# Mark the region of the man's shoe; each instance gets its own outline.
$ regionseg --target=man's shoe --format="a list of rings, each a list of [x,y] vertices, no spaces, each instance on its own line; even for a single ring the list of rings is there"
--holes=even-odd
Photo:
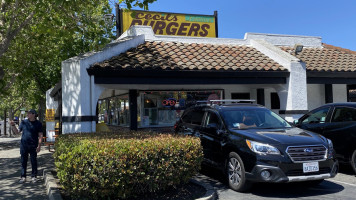
[[[21,184],[25,182],[26,182],[26,178],[25,177],[21,177],[21,180],[20,178],[19,183],[21,183]]]
[[[36,177],[32,177],[31,180],[32,183],[36,183],[37,182],[37,178]]]

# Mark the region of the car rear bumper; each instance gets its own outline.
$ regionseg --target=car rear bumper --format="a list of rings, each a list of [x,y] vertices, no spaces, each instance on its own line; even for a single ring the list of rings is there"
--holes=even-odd
[[[294,170],[289,170],[284,166],[279,167],[267,165],[256,165],[250,173],[246,173],[247,180],[254,182],[277,182],[275,183],[284,182],[295,182],[308,181],[326,179],[335,177],[338,172],[339,164],[337,160],[322,161],[325,162],[320,164],[324,168],[318,172],[308,173],[298,172],[290,173]],[[271,175],[268,177],[262,177],[262,173],[267,171]],[[288,164],[290,166],[297,167],[299,168],[301,163],[295,163],[295,165]],[[326,165],[330,165],[326,168],[324,166]]]

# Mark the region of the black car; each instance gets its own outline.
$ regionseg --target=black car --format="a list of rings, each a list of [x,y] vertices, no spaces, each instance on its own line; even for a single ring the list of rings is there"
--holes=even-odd
[[[330,104],[327,104],[311,111],[300,118],[299,120],[295,121],[295,126],[318,133],[332,140],[337,157],[340,163],[351,163],[352,167],[356,174],[356,103],[334,103]]]
[[[252,182],[287,182],[306,181],[313,184],[319,184],[324,179],[333,177],[337,174],[338,168],[338,163],[334,155],[333,146],[331,141],[320,135],[294,127],[272,111],[262,106],[248,103],[240,103],[224,104],[216,100],[214,105],[197,105],[186,109],[182,116],[175,126],[176,133],[189,135],[200,137],[204,155],[204,163],[218,168],[224,171],[228,180],[229,185],[233,190],[240,191],[245,191],[250,187]]]

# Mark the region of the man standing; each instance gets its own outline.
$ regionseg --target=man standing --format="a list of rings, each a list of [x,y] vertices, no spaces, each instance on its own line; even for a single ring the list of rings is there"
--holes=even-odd
[[[43,134],[42,127],[42,123],[36,119],[37,112],[33,109],[27,112],[27,119],[23,120],[19,126],[19,131],[15,126],[15,122],[11,121],[10,123],[15,134],[22,132],[21,143],[20,147],[21,161],[22,168],[21,173],[21,178],[19,183],[24,183],[26,180],[26,173],[28,157],[28,154],[30,154],[30,157],[32,169],[31,180],[33,183],[37,181],[37,153],[40,152]]]

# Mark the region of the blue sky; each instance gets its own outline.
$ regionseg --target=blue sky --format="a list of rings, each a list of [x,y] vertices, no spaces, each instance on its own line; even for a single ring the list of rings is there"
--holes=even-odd
[[[149,6],[149,10],[154,11],[214,15],[214,10],[218,10],[218,26],[220,38],[232,38],[243,39],[245,32],[300,35],[313,36],[318,36],[322,37],[322,42],[356,51],[356,0],[222,0],[218,1],[208,0],[158,0]]]

